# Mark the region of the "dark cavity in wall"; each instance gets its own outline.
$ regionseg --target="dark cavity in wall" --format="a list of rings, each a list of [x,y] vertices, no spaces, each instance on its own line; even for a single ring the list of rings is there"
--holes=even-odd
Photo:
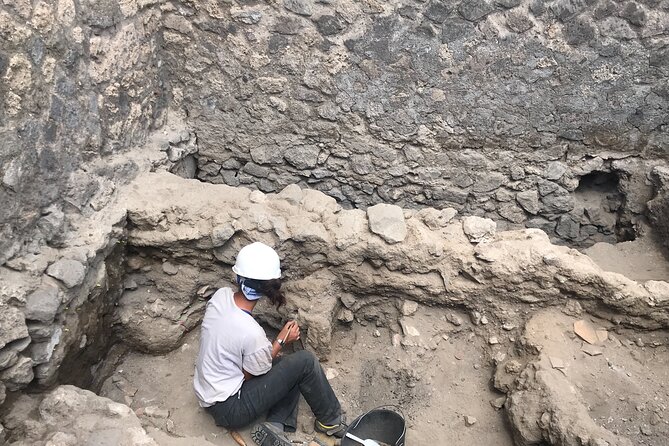
[[[73,347],[68,350],[59,369],[58,384],[70,384],[97,392],[104,381],[112,372],[119,355],[124,351],[113,331],[113,320],[114,308],[123,291],[124,269],[124,244],[119,244],[105,260],[108,277],[104,283],[96,284],[96,288],[81,306],[77,306],[75,310],[65,312],[63,317],[77,319],[77,321],[66,325],[77,329],[66,334],[74,338]],[[114,349],[115,345],[121,348]]]
[[[620,182],[620,173],[614,172],[594,171],[581,177],[579,184],[575,192],[575,200],[583,208],[584,216],[592,230],[602,235],[615,237],[615,241],[620,242],[636,240],[636,231],[631,220],[625,211],[626,207],[626,195],[621,191]],[[593,237],[594,241],[599,237]]]

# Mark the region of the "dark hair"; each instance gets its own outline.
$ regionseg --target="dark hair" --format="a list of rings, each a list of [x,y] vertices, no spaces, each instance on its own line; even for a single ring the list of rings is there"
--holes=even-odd
[[[244,285],[249,287],[266,296],[270,301],[274,305],[278,308],[286,303],[286,298],[280,289],[282,284],[281,279],[260,280],[245,278]]]

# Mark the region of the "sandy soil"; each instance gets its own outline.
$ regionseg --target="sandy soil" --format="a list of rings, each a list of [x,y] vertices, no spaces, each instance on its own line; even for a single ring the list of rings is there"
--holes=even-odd
[[[669,343],[669,331],[643,332],[634,331],[613,325],[609,322],[584,315],[578,318],[566,315],[555,309],[546,309],[535,315],[527,325],[526,337],[533,343],[543,345],[542,352],[552,358],[556,358],[566,366],[561,370],[577,390],[595,422],[613,432],[629,438],[634,445],[665,446],[669,443],[669,355],[667,347]],[[609,329],[609,339],[596,347],[589,346],[574,334],[574,322],[582,317],[592,322],[595,327]],[[583,351],[599,352],[595,357]]]
[[[658,280],[669,281],[669,262],[656,243],[649,238],[640,238],[634,241],[622,242],[616,244],[598,243],[583,251],[590,257],[604,270],[619,273],[639,282],[644,282],[650,280]]]
[[[485,336],[476,334],[466,315],[460,315],[464,322],[460,327],[446,321],[447,310],[421,307],[416,314],[405,318],[404,322],[414,336],[403,336],[402,345],[393,345],[393,332],[387,328],[356,324],[337,332],[333,343],[334,349],[324,368],[332,377],[331,382],[340,399],[349,419],[379,405],[394,404],[400,406],[407,419],[407,443],[411,445],[466,444],[512,445],[503,414],[492,407],[490,401],[502,396],[491,389],[492,366]],[[210,416],[198,407],[191,386],[194,362],[197,354],[198,329],[188,335],[182,347],[166,355],[156,356],[133,353],[126,356],[113,375],[105,382],[101,394],[129,405],[135,409],[151,434],[162,445],[236,445],[225,430],[215,426]],[[313,418],[307,405],[302,401],[298,433],[291,437],[302,441],[313,437]],[[510,342],[502,336],[496,348],[500,350],[511,349]],[[477,418],[475,424],[467,427],[464,416]],[[169,418],[165,418],[166,413],[156,413],[155,408],[169,410]],[[241,432],[248,444],[252,444],[247,430]]]

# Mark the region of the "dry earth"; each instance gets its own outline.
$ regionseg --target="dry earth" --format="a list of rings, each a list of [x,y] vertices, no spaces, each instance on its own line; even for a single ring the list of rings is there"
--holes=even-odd
[[[336,333],[331,359],[322,365],[332,377],[331,383],[339,396],[349,419],[379,405],[397,404],[406,415],[408,424],[407,443],[415,445],[440,444],[440,440],[449,439],[455,444],[490,444],[509,446],[513,444],[502,413],[491,406],[490,401],[504,396],[492,389],[490,379],[493,369],[486,346],[487,341],[477,334],[465,315],[458,315],[464,324],[458,327],[446,321],[447,310],[420,306],[416,314],[406,318],[407,323],[419,328],[420,336],[403,336],[403,345],[393,345],[393,331],[370,324],[361,325],[357,323]],[[199,408],[192,391],[191,383],[199,336],[197,329],[188,335],[181,348],[165,355],[155,356],[133,353],[126,357],[103,387],[102,395],[127,403],[141,415],[146,407],[158,407],[169,412],[169,419],[145,416],[139,416],[149,428],[149,433],[162,445],[183,445],[212,444],[226,446],[235,444],[223,428],[216,427],[209,415]],[[306,440],[312,433],[313,417],[303,400],[299,418],[301,430],[293,438]],[[464,416],[475,417],[478,421],[473,426],[466,427]],[[241,434],[251,444],[247,429]]]
[[[517,348],[521,343],[537,346],[548,366],[566,376],[596,424],[632,440],[633,445],[663,446],[669,433],[669,352],[669,334],[665,331],[641,332],[618,327],[608,321],[586,316],[595,326],[609,329],[609,339],[602,345],[591,348],[574,334],[573,323],[585,316],[554,308],[542,310],[530,317],[524,329],[512,328],[507,331],[491,322],[475,325],[470,315],[422,305],[413,314],[403,317],[395,328],[378,327],[372,322],[359,319],[349,326],[341,325],[334,333],[333,348],[329,361],[323,364],[340,399],[349,419],[379,405],[390,404],[399,406],[407,418],[407,442],[412,445],[469,444],[508,446],[514,445],[503,409],[495,408],[504,403],[505,395],[493,389],[492,379],[496,363],[513,357],[524,363],[529,359]],[[224,429],[215,426],[210,416],[197,406],[191,385],[199,338],[199,327],[186,336],[183,346],[167,354],[155,356],[132,352],[127,355],[104,385],[101,394],[133,408],[152,437],[161,445],[236,445]],[[668,279],[669,268],[661,253],[644,239],[615,245],[599,244],[586,251],[602,268],[625,274],[639,281]],[[300,411],[300,429],[291,438],[305,441],[313,436],[312,415],[303,399]],[[240,433],[252,445],[247,429]],[[472,417],[477,421],[469,426],[465,417]],[[517,314],[520,322],[527,315]]]

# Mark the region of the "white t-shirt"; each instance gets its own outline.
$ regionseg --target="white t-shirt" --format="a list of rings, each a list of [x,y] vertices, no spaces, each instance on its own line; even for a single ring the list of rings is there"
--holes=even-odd
[[[244,381],[243,369],[256,376],[268,373],[272,365],[272,345],[261,326],[255,321],[253,317],[236,306],[233,297],[233,291],[229,288],[220,288],[208,302],[201,328],[200,348],[194,375],[194,389],[201,407],[208,407],[225,400],[239,391]]]

